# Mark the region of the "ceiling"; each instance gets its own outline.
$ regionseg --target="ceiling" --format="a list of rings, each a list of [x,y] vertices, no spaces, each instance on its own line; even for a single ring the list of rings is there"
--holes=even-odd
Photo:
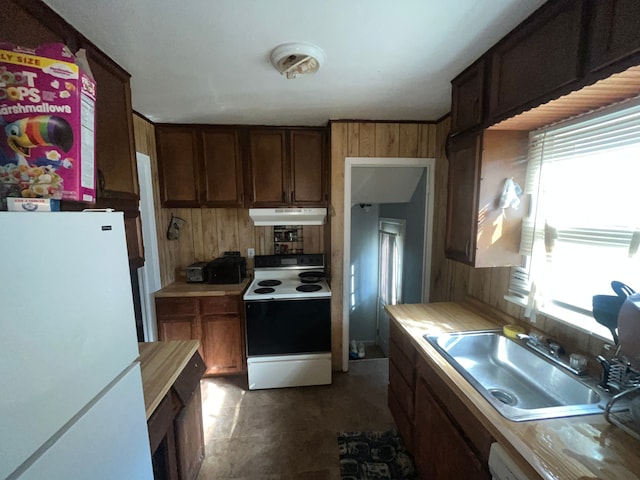
[[[290,125],[323,125],[331,119],[436,121],[450,110],[450,80],[542,4],[544,0],[218,0],[44,0],[58,13],[130,73],[133,109],[154,122],[186,123]],[[288,80],[273,68],[269,59],[271,51],[279,44],[298,41],[311,42],[325,51],[326,60],[317,73]]]

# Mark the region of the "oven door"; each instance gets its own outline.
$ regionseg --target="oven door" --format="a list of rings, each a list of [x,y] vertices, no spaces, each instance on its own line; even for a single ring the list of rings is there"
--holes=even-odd
[[[331,327],[330,298],[314,299],[300,299],[249,301],[245,302],[247,348],[247,357],[259,356],[327,352],[331,352]]]

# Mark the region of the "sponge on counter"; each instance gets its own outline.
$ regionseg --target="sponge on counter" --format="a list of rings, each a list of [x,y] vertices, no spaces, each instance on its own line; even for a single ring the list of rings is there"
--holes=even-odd
[[[516,339],[517,334],[520,334],[525,333],[525,329],[521,327],[516,325],[504,325],[503,327],[503,331],[504,335],[510,338],[515,339]]]

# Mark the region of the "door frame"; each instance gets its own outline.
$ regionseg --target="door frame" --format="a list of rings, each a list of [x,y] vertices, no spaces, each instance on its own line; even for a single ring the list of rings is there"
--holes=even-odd
[[[425,167],[427,176],[426,185],[424,235],[424,242],[422,276],[422,303],[427,303],[429,299],[432,257],[435,174],[436,158],[376,157],[345,157],[344,184],[344,212],[343,245],[343,279],[342,346],[342,370],[347,372],[349,360],[349,280],[351,257],[351,195],[352,169],[360,167],[386,167],[390,168],[407,167]]]

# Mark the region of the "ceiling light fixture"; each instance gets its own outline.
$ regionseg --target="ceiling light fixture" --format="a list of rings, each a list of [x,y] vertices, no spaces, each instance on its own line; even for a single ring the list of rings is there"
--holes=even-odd
[[[307,43],[298,42],[279,45],[271,52],[271,61],[274,67],[283,75],[288,79],[296,78],[297,75],[303,75],[317,72],[325,59],[325,55],[322,49],[314,45]]]

